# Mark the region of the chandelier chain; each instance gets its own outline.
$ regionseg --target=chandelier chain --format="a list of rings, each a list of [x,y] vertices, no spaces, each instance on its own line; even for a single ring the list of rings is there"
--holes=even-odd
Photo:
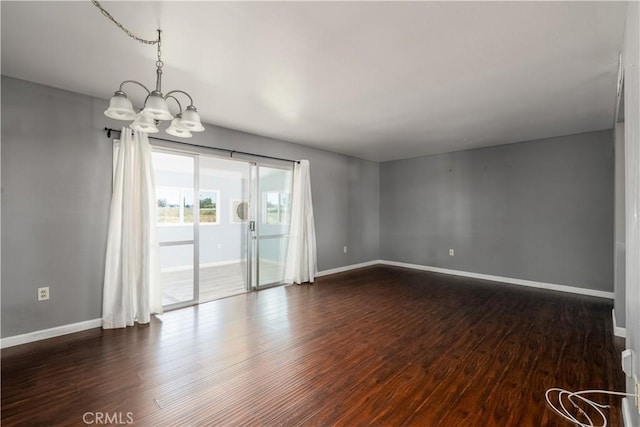
[[[163,66],[163,62],[161,58],[161,44],[162,46],[161,39],[161,32],[159,29],[158,31],[157,48],[157,61],[156,65],[159,67],[161,67]]]
[[[160,39],[154,40],[150,40],[144,39],[136,35],[129,30],[122,24],[115,19],[107,10],[103,8],[99,1],[95,0],[91,0],[92,4],[98,8],[104,16],[114,23],[117,26],[126,34],[130,37],[139,42],[152,45],[157,44],[158,46],[158,57],[160,57]]]

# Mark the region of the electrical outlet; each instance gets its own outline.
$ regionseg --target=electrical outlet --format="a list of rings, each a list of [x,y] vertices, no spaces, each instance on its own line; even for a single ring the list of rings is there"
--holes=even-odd
[[[49,300],[49,287],[40,287],[42,288],[38,288],[38,301]]]
[[[449,249],[449,254],[450,256],[454,256],[454,249]]]
[[[345,253],[347,253],[348,249],[348,247],[346,246],[344,246],[343,251]]]

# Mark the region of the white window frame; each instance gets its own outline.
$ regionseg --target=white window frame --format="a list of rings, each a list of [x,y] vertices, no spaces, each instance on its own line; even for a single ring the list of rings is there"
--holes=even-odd
[[[221,222],[221,191],[219,190],[200,189],[198,197],[198,215],[200,215],[200,195],[203,193],[216,193],[216,222],[204,222],[200,221],[200,226],[219,225]]]
[[[262,224],[267,225],[286,225],[289,223],[283,220],[291,219],[287,217],[283,218],[283,210],[281,210],[282,204],[282,196],[286,194],[289,199],[289,205],[291,202],[291,192],[271,191],[264,191],[262,194]],[[272,193],[278,193],[278,223],[268,223],[267,220],[268,215],[267,202],[267,194]]]
[[[190,225],[194,222],[188,223],[184,222],[184,208],[185,210],[184,201],[184,192],[189,189],[184,187],[170,186],[158,185],[160,186],[156,186],[156,195],[159,188],[166,189],[177,189],[179,192],[179,199],[180,203],[179,208],[179,222],[175,223],[165,223],[157,221],[157,225],[162,227],[169,226],[179,226]],[[194,218],[195,216],[195,204],[196,202],[194,197],[193,205],[194,211]],[[156,198],[156,204],[158,210],[159,208],[157,205],[158,200]],[[198,202],[198,208],[199,206],[199,200]]]

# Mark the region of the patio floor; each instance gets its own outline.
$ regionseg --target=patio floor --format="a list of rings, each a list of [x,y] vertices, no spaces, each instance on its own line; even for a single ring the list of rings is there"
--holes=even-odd
[[[206,302],[247,292],[246,282],[247,278],[247,264],[243,262],[211,267],[200,268],[200,295],[199,302]],[[163,289],[163,306],[180,302],[193,300],[193,269],[187,270],[165,272],[161,273],[161,277]],[[278,281],[282,274],[282,265],[271,262],[260,262],[260,283],[264,284]]]

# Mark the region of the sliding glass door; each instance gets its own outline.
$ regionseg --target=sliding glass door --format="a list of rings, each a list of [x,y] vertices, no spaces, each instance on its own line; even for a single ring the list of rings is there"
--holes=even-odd
[[[284,167],[258,165],[256,202],[257,244],[257,288],[282,284],[284,280],[284,270],[289,232],[292,184],[292,170],[290,166]]]
[[[260,165],[246,161],[225,159],[195,152],[189,152],[154,146],[152,154],[155,176],[163,303],[164,309],[172,309],[242,293],[254,289],[283,284],[284,270],[289,231],[292,183],[292,168],[288,165],[282,166]]]

